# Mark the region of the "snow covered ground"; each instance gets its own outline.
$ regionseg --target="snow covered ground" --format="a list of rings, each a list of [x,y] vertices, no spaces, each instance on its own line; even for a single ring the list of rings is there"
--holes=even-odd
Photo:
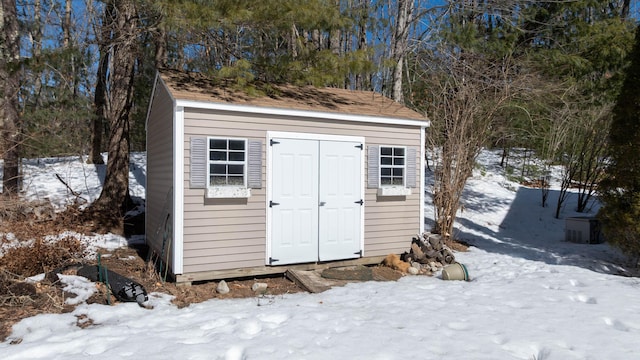
[[[564,242],[564,218],[574,216],[575,196],[570,198],[559,220],[553,218],[558,191],[551,190],[548,207],[540,207],[540,190],[518,186],[504,178],[495,153],[483,152],[477,172],[469,182],[464,200],[465,206],[457,221],[458,237],[473,245],[467,253],[456,253],[456,258],[469,269],[471,281],[444,281],[441,277],[407,276],[396,282],[369,282],[337,287],[320,294],[300,294],[244,299],[212,300],[180,309],[170,303],[170,296],[157,293],[150,294],[151,311],[131,302],[114,306],[80,303],[72,313],[40,316],[25,319],[14,326],[12,335],[0,347],[1,359],[138,359],[142,357],[156,359],[533,359],[640,359],[640,278],[613,275],[624,273],[624,258],[607,244],[589,245]],[[73,161],[61,162],[52,160],[25,166],[28,184],[26,196],[48,198],[62,204],[69,196],[54,172],[64,175],[70,186],[80,188],[89,202],[96,197],[100,188],[100,169]],[[144,157],[139,155],[134,158],[131,177],[134,196],[144,196]],[[93,291],[93,285],[80,277],[68,276],[64,279],[69,289],[84,298]],[[427,198],[427,219],[432,210]]]

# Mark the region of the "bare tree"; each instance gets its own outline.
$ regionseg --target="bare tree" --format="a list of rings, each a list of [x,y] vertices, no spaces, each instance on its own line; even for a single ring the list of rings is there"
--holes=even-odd
[[[435,166],[434,170],[433,201],[435,212],[435,231],[448,237],[452,236],[453,226],[467,179],[471,176],[477,156],[489,139],[499,111],[503,108],[509,106],[509,102],[519,91],[518,84],[524,82],[523,75],[517,75],[511,60],[508,56],[500,60],[487,58],[484,56],[458,52],[442,48],[419,55],[425,70],[423,76],[424,86],[430,106],[428,113],[432,124],[428,137],[428,146]]]
[[[105,117],[109,125],[108,158],[104,185],[100,196],[92,205],[91,209],[99,215],[100,219],[114,221],[107,226],[119,227],[123,213],[130,201],[128,182],[129,167],[130,123],[138,46],[139,28],[137,11],[134,0],[112,0],[107,3],[105,9],[105,15],[108,19],[102,26],[111,26],[106,44],[110,52],[109,72],[106,79],[105,106]]]
[[[566,132],[562,144],[559,148],[557,157],[563,166],[563,174],[555,214],[556,219],[560,217],[560,213],[569,195],[568,189],[572,187],[576,188],[578,192],[577,212],[585,212],[597,189],[597,185],[601,179],[604,172],[606,161],[605,153],[609,128],[611,106],[588,106],[594,102],[587,99],[582,99],[583,101],[573,104],[575,116],[567,123]]]
[[[17,196],[19,190],[20,178],[19,166],[20,162],[20,146],[22,138],[18,101],[20,70],[20,42],[16,2],[11,0],[1,0],[0,5],[0,100],[0,128],[4,162],[3,175],[3,195],[9,197]]]
[[[397,0],[397,9],[396,22],[394,32],[391,57],[395,62],[395,66],[393,71],[392,90],[392,97],[395,102],[403,102],[403,93],[402,89],[404,62],[408,47],[409,33],[410,24],[413,22],[414,0]]]
[[[97,66],[97,70],[94,97],[94,115],[92,119],[92,135],[91,150],[87,162],[94,164],[105,164],[102,155],[102,149],[104,126],[106,122],[107,100],[107,86],[111,45],[111,34],[114,18],[114,6],[113,2],[108,2],[104,4],[104,9],[100,24],[96,29],[98,42],[99,58]]]

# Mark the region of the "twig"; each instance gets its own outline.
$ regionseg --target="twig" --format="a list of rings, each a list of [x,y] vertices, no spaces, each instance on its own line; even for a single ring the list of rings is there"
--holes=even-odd
[[[76,197],[84,200],[87,201],[87,199],[86,199],[80,195],[81,194],[77,192],[72,189],[61,177],[57,172],[55,175],[58,180],[70,191],[72,195],[76,196]]]

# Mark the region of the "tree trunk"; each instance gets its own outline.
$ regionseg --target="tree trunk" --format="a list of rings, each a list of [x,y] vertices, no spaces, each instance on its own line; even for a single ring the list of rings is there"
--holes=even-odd
[[[2,96],[0,100],[0,125],[4,163],[3,174],[3,195],[10,197],[17,196],[19,189],[20,178],[19,169],[20,157],[21,129],[20,118],[18,109],[19,105],[18,100],[20,69],[19,62],[20,51],[19,40],[19,29],[18,24],[16,2],[11,0],[1,0],[0,17],[2,19],[0,48],[0,83]]]
[[[119,226],[125,210],[130,204],[130,199],[128,191],[130,128],[130,118],[133,100],[133,93],[137,50],[138,26],[137,14],[134,0],[113,1],[114,8],[111,35],[109,44],[112,50],[110,74],[108,81],[106,120],[108,121],[110,130],[108,148],[108,158],[105,179],[100,197],[93,204],[91,209],[102,215],[99,219],[107,219],[113,221],[104,225]]]
[[[153,35],[153,40],[155,44],[155,48],[154,61],[156,69],[160,68],[164,68],[168,66],[167,57],[167,37],[165,25],[163,22],[159,23],[156,31]]]
[[[413,14],[414,4],[413,0],[397,0],[397,11],[396,24],[393,42],[393,48],[392,57],[396,64],[393,72],[392,95],[393,100],[397,102],[403,102],[402,83],[402,76],[403,72],[405,55],[408,47],[409,24],[411,23]]]
[[[363,16],[360,16],[360,22],[358,32],[358,41],[357,48],[362,51],[366,51],[368,46],[367,41],[367,18]],[[355,77],[355,88],[358,90],[365,90],[365,76],[361,73],[357,73]],[[368,6],[368,2],[365,0],[359,0],[359,5],[362,14],[368,14],[369,9]]]
[[[92,136],[91,151],[89,156],[87,162],[91,164],[105,164],[101,154],[104,128],[106,122],[107,100],[107,76],[109,68],[109,46],[113,21],[112,17],[114,13],[113,3],[106,3],[102,21],[101,31],[99,41],[99,54],[100,54],[97,71],[94,99],[94,116],[92,122]]]
[[[101,49],[97,72],[95,93],[94,96],[94,116],[92,122],[92,141],[91,152],[87,162],[91,164],[105,164],[101,154],[102,146],[102,142],[104,127],[106,107],[106,86],[109,56],[109,55],[106,49]]]
[[[32,52],[32,56],[38,61],[41,56],[42,50],[42,39],[43,35],[42,31],[41,14],[42,9],[40,0],[36,0],[34,3],[34,26],[32,34],[33,43]]]
[[[629,15],[630,7],[630,1],[632,0],[624,0],[623,3],[621,11],[621,18],[623,19],[627,19]]]
[[[64,18],[62,26],[63,30],[63,49],[69,49],[71,45],[71,13],[72,11],[71,0],[65,0],[65,9]]]

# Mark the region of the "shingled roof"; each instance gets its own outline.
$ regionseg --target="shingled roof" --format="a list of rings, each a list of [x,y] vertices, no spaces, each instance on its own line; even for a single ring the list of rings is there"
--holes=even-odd
[[[309,111],[339,113],[358,115],[426,121],[427,117],[378,93],[370,91],[356,91],[334,88],[319,88],[311,86],[272,85],[259,87],[258,92],[265,95],[250,95],[243,91],[228,85],[225,81],[210,78],[198,73],[190,73],[164,69],[159,71],[159,75],[175,99],[217,103]]]

